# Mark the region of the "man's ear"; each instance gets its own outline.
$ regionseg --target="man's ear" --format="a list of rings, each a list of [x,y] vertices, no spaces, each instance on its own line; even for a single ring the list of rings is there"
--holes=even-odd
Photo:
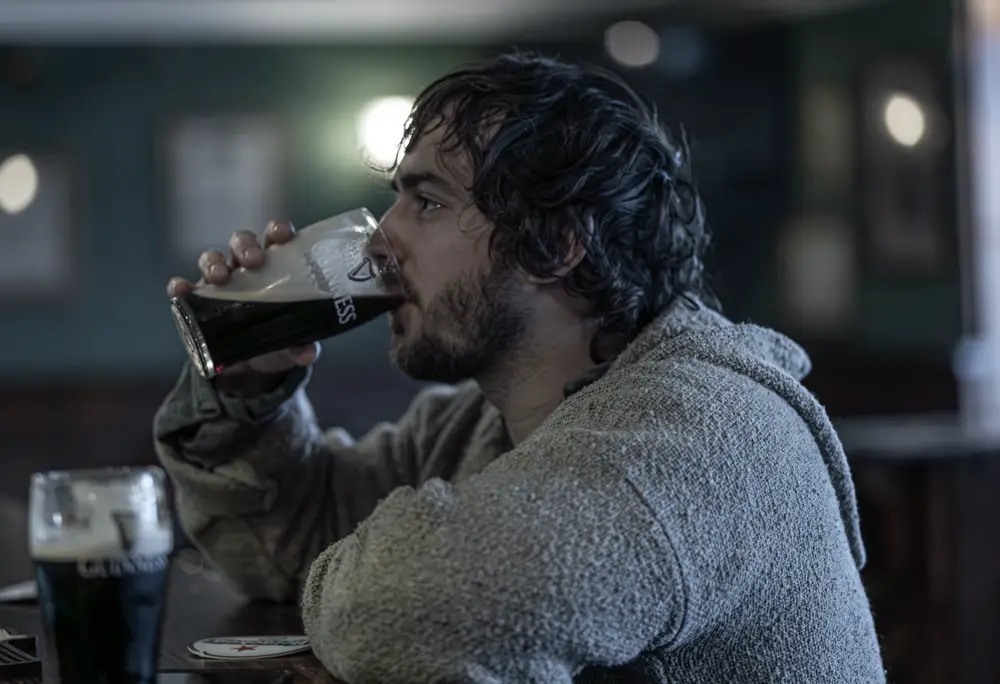
[[[580,264],[587,254],[577,232],[566,230],[566,243],[563,253],[558,265],[550,271],[549,275],[543,277],[539,276],[529,275],[527,280],[534,284],[550,284],[556,282],[567,275]],[[589,217],[585,221],[585,228],[592,233],[593,229],[593,219]]]

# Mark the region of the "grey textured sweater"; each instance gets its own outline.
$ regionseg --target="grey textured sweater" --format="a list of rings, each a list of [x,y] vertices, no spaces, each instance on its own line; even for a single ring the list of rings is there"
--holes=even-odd
[[[352,684],[417,682],[520,683],[618,682],[692,684],[857,684],[885,682],[871,611],[858,573],[864,561],[852,482],[841,445],[821,405],[798,383],[810,367],[803,350],[774,331],[731,323],[711,312],[677,306],[651,325],[598,379],[571,394],[529,439],[512,449],[499,414],[472,384],[424,390],[397,425],[381,424],[357,443],[341,430],[320,431],[297,374],[273,394],[247,403],[222,396],[187,370],[154,419],[156,448],[175,485],[179,515],[192,539],[230,580],[251,596],[293,601],[301,593],[304,626],[318,657],[338,677]]]

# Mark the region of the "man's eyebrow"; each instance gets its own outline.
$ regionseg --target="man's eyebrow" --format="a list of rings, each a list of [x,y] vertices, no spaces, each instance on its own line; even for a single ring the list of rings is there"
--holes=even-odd
[[[423,183],[434,185],[446,191],[453,191],[452,185],[445,179],[431,172],[411,172],[398,174],[392,178],[390,185],[393,190],[398,193],[401,189],[410,190]]]

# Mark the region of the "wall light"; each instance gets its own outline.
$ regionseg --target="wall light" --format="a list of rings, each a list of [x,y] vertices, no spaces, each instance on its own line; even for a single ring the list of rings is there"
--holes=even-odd
[[[610,26],[605,33],[605,47],[610,57],[623,66],[638,68],[647,66],[655,62],[660,52],[660,39],[656,32],[649,25],[636,21],[621,21]]]
[[[0,164],[0,210],[10,214],[17,214],[27,209],[35,199],[38,189],[38,175],[35,165],[29,156],[22,154],[18,154],[9,157]]]
[[[883,113],[883,122],[887,132],[895,142],[905,147],[913,147],[917,145],[925,138],[927,131],[927,118],[923,108],[917,100],[909,95],[901,93],[895,93],[886,100]]]
[[[357,123],[357,135],[359,147],[368,162],[381,167],[387,167],[395,162],[404,131],[405,125],[414,103],[412,98],[400,96],[378,98],[368,103],[359,113]]]

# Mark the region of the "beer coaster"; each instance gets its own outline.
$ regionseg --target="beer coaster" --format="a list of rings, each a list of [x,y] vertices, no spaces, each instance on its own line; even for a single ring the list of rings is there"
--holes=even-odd
[[[304,652],[310,649],[308,638],[300,635],[260,635],[262,636],[220,637],[199,640],[189,646],[188,650],[195,655],[211,659],[255,659],[279,657]]]
[[[30,580],[0,588],[0,603],[11,603],[37,601],[38,595],[38,589],[37,584],[34,580]]]

